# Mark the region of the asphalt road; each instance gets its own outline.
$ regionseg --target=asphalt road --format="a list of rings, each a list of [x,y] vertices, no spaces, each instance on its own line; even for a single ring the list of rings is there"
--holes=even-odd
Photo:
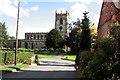
[[[36,79],[41,79],[39,80],[43,79],[46,79],[51,78],[49,79],[54,79],[58,80],[58,78],[61,79],[61,78],[66,80],[67,78],[70,79],[75,80],[76,77],[77,79],[77,74],[75,69],[74,67],[74,63],[75,65],[74,61],[61,60],[61,57],[64,55],[59,55],[57,56],[56,56],[53,58],[39,59],[40,65],[32,64],[32,65],[22,69],[20,71],[16,71],[11,73],[5,74],[2,76],[3,80],[8,79],[8,80],[10,79],[17,78],[15,79],[20,79],[24,80],[21,78],[31,79],[35,80]]]

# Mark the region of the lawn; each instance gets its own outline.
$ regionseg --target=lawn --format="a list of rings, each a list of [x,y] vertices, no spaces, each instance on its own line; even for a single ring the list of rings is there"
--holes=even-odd
[[[76,56],[77,55],[66,55],[62,57],[62,59],[67,60],[75,60]]]
[[[7,67],[6,68],[2,68],[1,67],[0,72],[4,73],[3,74],[8,72],[12,72],[12,70],[21,70],[19,69],[27,66],[29,65],[27,64],[19,64],[19,65]]]
[[[37,53],[34,55],[38,55],[39,58],[51,58],[57,55],[58,54],[51,54],[41,53]]]

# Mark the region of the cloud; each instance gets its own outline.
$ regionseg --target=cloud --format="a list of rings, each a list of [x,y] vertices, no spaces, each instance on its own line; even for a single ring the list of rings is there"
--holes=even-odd
[[[101,5],[103,1],[104,0],[63,0],[66,2],[78,2],[86,4],[90,4],[91,2],[95,2],[99,5]],[[105,1],[110,1],[108,0],[107,0]]]
[[[22,8],[24,7],[20,7],[20,13],[25,16],[29,16],[29,10],[27,9]]]
[[[94,27],[97,28],[98,26],[100,16],[100,14],[96,14],[93,18],[94,24],[95,22]]]
[[[1,16],[3,14],[4,15],[15,18],[16,20],[17,14],[17,10],[18,12],[17,7],[18,2],[15,0],[0,0],[0,10]],[[26,10],[21,7],[20,10],[20,16],[28,16],[28,11]]]
[[[85,4],[89,4],[93,1],[91,0],[63,0],[66,2],[80,2]]]
[[[72,7],[71,5],[70,12],[70,23],[72,21],[76,21],[78,19],[76,18],[82,19],[83,17],[83,12],[88,11],[89,13],[89,11],[86,5],[79,3],[75,3]]]
[[[96,1],[98,5],[102,5],[103,1],[104,0],[96,0]]]
[[[10,16],[16,18],[17,14],[16,16],[17,12],[17,8],[12,5],[11,6],[12,2],[9,0],[1,0],[0,3],[0,10],[1,14],[6,14],[4,15]]]
[[[40,8],[38,6],[34,6],[32,7],[31,8],[32,11],[36,11]]]

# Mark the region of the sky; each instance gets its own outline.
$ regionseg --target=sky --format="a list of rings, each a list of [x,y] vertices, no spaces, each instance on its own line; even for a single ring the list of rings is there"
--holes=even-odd
[[[57,12],[61,12],[61,9],[64,13],[66,10],[68,11],[70,15],[69,16],[70,19],[69,22],[74,21],[76,21],[78,17],[81,20],[83,17],[83,13],[84,11],[88,11],[90,13],[88,14],[90,21],[91,19],[91,24],[94,23],[94,27],[97,28],[100,14],[102,4],[102,0],[68,0],[21,0],[20,7],[20,14],[19,27],[18,38],[20,39],[24,39],[25,37],[25,33],[28,32],[48,32],[55,27],[55,12],[57,9]],[[0,22],[5,22],[6,24],[7,30],[9,35],[11,36],[15,36],[16,34],[17,12],[17,8],[18,0],[0,0]]]

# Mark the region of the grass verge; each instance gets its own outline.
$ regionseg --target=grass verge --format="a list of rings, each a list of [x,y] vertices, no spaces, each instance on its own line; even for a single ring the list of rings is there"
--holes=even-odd
[[[66,55],[62,57],[62,59],[67,60],[75,60],[76,56],[77,55]]]
[[[19,65],[7,67],[6,68],[2,68],[1,67],[0,72],[2,72],[2,74],[9,73],[7,72],[12,72],[12,70],[21,70],[19,69],[27,66],[29,65],[27,64],[19,64]]]
[[[58,54],[51,54],[41,53],[37,53],[34,55],[38,55],[39,58],[51,58],[57,55]]]

